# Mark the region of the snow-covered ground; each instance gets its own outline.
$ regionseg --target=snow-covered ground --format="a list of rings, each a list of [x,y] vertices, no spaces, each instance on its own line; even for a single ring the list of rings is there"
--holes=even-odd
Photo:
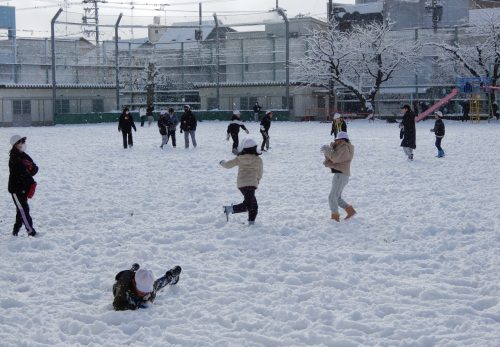
[[[237,171],[222,169],[217,162],[231,157],[230,144],[225,141],[226,122],[201,122],[197,131],[199,148],[186,150],[179,135],[177,149],[159,150],[160,138],[156,127],[138,129],[133,150],[123,150],[116,124],[0,129],[0,181],[4,191],[0,196],[0,346],[307,346],[498,346],[500,342],[500,232],[500,123],[473,125],[446,121],[447,131],[443,144],[447,157],[436,159],[430,120],[417,125],[416,161],[408,162],[401,151],[397,124],[356,122],[347,125],[356,150],[351,179],[343,195],[359,212],[353,220],[338,224],[331,221],[327,201],[332,175],[323,165],[319,147],[330,140],[328,123],[272,123],[270,152],[263,154],[265,174],[257,193],[260,208],[256,227],[245,226],[246,215],[234,215],[226,225],[221,205],[242,200],[235,184]],[[35,226],[41,237],[28,238],[23,229],[18,238],[11,236],[15,209],[7,190],[9,137],[16,132],[28,136],[28,151],[40,168],[37,194],[31,204]],[[135,262],[153,270],[157,276],[178,263],[184,268],[179,284],[160,293],[148,310],[113,312],[111,288],[116,273]],[[260,140],[257,123],[249,123],[250,135]]]

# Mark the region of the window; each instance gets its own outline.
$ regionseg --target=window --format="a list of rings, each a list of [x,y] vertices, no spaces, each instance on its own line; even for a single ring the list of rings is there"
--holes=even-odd
[[[66,114],[70,113],[70,107],[69,100],[56,100],[56,113],[59,114]]]
[[[282,109],[286,109],[293,110],[293,98],[291,95],[289,98],[288,106],[287,108],[286,101],[286,97],[282,97]]]
[[[247,57],[245,57],[245,72],[248,72],[249,70],[249,58]]]
[[[317,107],[320,109],[324,109],[326,105],[325,98],[324,96],[318,96],[317,99]]]
[[[31,115],[31,101],[29,100],[13,100],[13,114],[16,115]]]
[[[210,97],[212,98],[207,98],[207,108],[210,110],[217,109],[217,98]]]
[[[248,98],[249,97],[240,97],[240,110],[247,110],[249,109]]]
[[[99,112],[104,112],[104,103],[103,99],[96,99],[92,100],[92,112],[98,113]]]
[[[249,109],[253,109],[253,106],[258,102],[258,98],[256,97],[250,97],[249,100]]]

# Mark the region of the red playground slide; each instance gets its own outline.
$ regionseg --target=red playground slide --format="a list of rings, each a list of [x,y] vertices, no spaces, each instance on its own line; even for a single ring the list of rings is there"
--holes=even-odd
[[[450,93],[436,103],[431,106],[425,111],[419,114],[416,118],[416,122],[417,122],[423,119],[427,116],[447,103],[452,99],[460,92],[460,88],[454,88]]]

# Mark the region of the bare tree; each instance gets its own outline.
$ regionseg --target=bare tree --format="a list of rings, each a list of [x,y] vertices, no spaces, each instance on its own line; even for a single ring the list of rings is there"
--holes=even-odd
[[[391,25],[386,23],[374,23],[356,25],[350,31],[344,32],[340,31],[336,22],[332,21],[326,31],[316,30],[307,38],[308,49],[305,57],[297,61],[299,78],[307,84],[317,84],[328,86],[330,79],[348,90],[357,97],[364,111],[371,111],[377,94],[384,83],[392,79],[397,72],[403,69],[417,69],[420,61],[421,43],[403,38],[395,32],[391,32]]]

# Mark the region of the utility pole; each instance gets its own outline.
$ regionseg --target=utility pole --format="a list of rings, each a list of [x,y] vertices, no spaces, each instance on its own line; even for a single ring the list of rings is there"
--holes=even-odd
[[[290,110],[290,95],[289,91],[290,87],[289,74],[289,21],[284,9],[280,8],[277,8],[277,13],[282,17],[285,22],[285,63],[286,85],[286,108],[289,112]]]
[[[52,96],[53,120],[55,123],[55,116],[57,112],[56,105],[56,67],[55,44],[55,23],[57,19],[63,10],[64,9],[60,8],[59,9],[51,21],[51,49],[52,71]]]
[[[97,59],[97,64],[101,63],[100,62],[99,35],[99,3],[107,3],[107,0],[83,0],[82,2],[84,5],[84,15],[82,19],[83,24],[88,25],[93,25],[96,29],[88,29],[86,26],[83,32],[88,37],[95,36],[96,55]]]
[[[216,90],[217,106],[217,110],[221,109],[220,108],[220,45],[219,28],[219,24],[218,20],[217,15],[215,12],[213,15],[215,23],[216,31],[216,59],[217,63],[216,78]]]
[[[430,12],[432,16],[432,18],[433,28],[435,33],[437,32],[438,24],[441,21],[443,13],[443,4],[442,0],[426,0],[425,5],[426,10]]]

